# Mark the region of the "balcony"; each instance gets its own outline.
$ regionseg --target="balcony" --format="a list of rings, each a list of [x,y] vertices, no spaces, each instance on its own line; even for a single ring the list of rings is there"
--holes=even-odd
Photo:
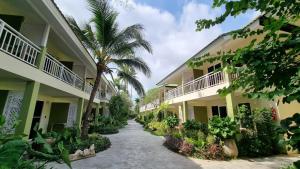
[[[150,103],[144,105],[140,107],[140,112],[142,112],[152,110],[157,108],[160,104],[160,100],[158,99],[156,99]]]
[[[215,73],[210,73],[205,75],[186,83],[166,92],[165,96],[165,100],[169,100],[185,95],[200,91],[220,85],[225,83],[224,72],[217,72]]]
[[[27,38],[6,23],[0,19],[0,51],[1,51],[29,65],[35,68],[39,71],[38,68],[37,61],[41,55],[41,48],[36,45]],[[65,66],[51,55],[47,53],[46,56],[45,61],[41,69],[45,73],[73,87],[86,93],[90,94],[92,89],[92,85],[84,85],[84,80],[71,70]],[[96,96],[97,100],[102,98],[99,93]]]

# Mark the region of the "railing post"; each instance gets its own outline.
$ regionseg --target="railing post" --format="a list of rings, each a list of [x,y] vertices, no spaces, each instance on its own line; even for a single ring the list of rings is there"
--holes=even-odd
[[[59,78],[62,79],[63,79],[63,75],[64,67],[60,67],[60,73]]]
[[[0,37],[1,37],[5,24],[4,22],[0,20]]]

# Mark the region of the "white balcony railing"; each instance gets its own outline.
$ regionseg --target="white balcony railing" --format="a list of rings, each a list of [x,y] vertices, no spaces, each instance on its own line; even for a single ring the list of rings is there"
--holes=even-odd
[[[211,87],[213,87],[221,84],[225,82],[224,73],[225,72],[215,72],[217,73],[213,73],[207,74],[189,82],[184,84],[184,85],[179,86],[176,88],[169,91],[165,94],[165,100],[169,100],[180,96],[198,91]]]
[[[37,58],[40,54],[40,48],[33,43],[13,28],[0,19],[0,50],[11,55],[12,56],[35,67],[37,66],[36,63]]]
[[[150,103],[143,105],[140,107],[140,112],[143,112],[144,111],[156,109],[160,104],[160,99],[156,99],[154,100]]]
[[[70,84],[70,85],[75,87],[78,89],[82,90],[83,86],[83,80],[77,75],[64,65],[53,57],[51,55],[47,54],[44,65],[43,70],[45,72],[57,78],[66,83]]]
[[[0,50],[32,66],[37,68],[37,58],[40,57],[41,49],[36,45],[20,33],[6,23],[0,19]],[[91,93],[93,86],[88,84],[87,84],[83,90],[84,81],[76,74],[56,59],[49,54],[46,54],[45,62],[42,70],[46,73],[72,86],[89,94]],[[99,90],[96,95],[96,98],[100,99],[104,98]],[[105,99],[107,99],[106,97],[105,95]]]

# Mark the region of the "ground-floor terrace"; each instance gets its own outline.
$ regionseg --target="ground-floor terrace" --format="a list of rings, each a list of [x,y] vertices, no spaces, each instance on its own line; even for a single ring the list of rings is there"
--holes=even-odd
[[[99,153],[94,157],[78,161],[72,162],[72,167],[75,169],[230,169],[251,169],[255,168],[264,169],[278,169],[300,159],[298,155],[288,156],[286,155],[261,158],[253,158],[239,159],[227,161],[214,161],[189,158],[175,153],[163,146],[164,138],[159,136],[155,136],[145,131],[142,126],[134,121],[129,121],[128,125],[117,134],[109,135],[108,136],[112,143],[112,147],[100,153]],[[52,164],[47,167],[52,167],[55,169],[67,169],[68,167],[64,164]]]
[[[224,97],[217,95],[211,95],[211,96],[194,99],[193,98],[189,100],[187,96],[186,99],[187,100],[173,103],[169,101],[165,101],[169,104],[168,111],[177,115],[181,122],[186,122],[184,121],[193,119],[200,122],[204,123],[208,123],[208,120],[213,116],[228,117],[226,116],[233,117],[237,112],[239,107],[243,105],[247,107],[250,112],[256,109],[266,108],[275,111],[274,119],[280,119],[277,106],[276,106],[275,102],[261,99],[249,99],[245,97],[240,93],[236,93],[234,94],[230,94]]]
[[[58,80],[56,84],[58,87],[56,88],[46,84],[30,80],[2,70],[0,70],[0,113],[4,116],[6,121],[4,127],[7,132],[14,132],[27,135],[27,137],[32,138],[33,129],[36,125],[45,132],[52,131],[59,131],[66,127],[80,127],[82,116],[86,108],[89,96],[88,92],[82,91],[75,88]],[[97,113],[108,114],[108,97],[98,97],[94,100],[92,113]],[[19,121],[16,129],[13,129],[17,121]],[[52,77],[49,77],[49,81],[53,81]],[[72,90],[74,90],[74,94],[72,94]],[[68,88],[67,91],[63,89]]]

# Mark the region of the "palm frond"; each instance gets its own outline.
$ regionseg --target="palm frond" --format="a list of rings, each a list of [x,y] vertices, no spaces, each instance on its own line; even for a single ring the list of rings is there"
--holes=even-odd
[[[83,24],[86,26],[82,29],[77,23],[76,20],[72,17],[67,17],[67,20],[70,26],[79,39],[81,40],[85,47],[93,51],[93,50],[97,49],[97,42],[92,38],[93,34],[92,30],[91,29],[86,30],[85,28],[91,28],[90,27],[88,23]]]
[[[140,58],[136,57],[134,57],[132,58],[116,59],[111,59],[111,62],[116,64],[117,65],[121,67],[125,65],[126,66],[134,68],[141,71],[142,73],[148,77],[152,76],[151,75],[151,70],[149,66]]]
[[[96,30],[96,35],[97,39],[101,45],[101,47],[105,49],[109,44],[117,32],[118,31],[118,27],[116,21],[117,14],[112,8],[107,0],[88,0],[89,7],[90,11],[94,14],[94,18],[92,18],[92,21],[95,25]]]
[[[125,73],[127,72],[119,71],[117,75],[122,79],[126,80],[135,90],[140,97],[141,95],[141,97],[145,95],[145,91],[143,85],[137,80],[135,76],[130,76],[132,75]]]

